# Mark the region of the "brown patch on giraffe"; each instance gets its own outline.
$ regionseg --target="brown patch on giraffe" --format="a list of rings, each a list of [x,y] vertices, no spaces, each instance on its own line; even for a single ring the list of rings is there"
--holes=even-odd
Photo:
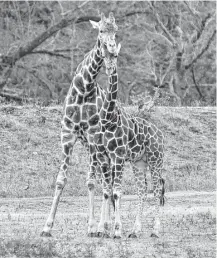
[[[131,142],[134,137],[134,133],[133,130],[129,129],[128,134],[128,141]]]
[[[124,135],[123,137],[123,141],[126,146],[127,143],[127,135]]]
[[[135,146],[133,149],[132,147],[132,152],[139,153],[140,151],[140,146],[136,145],[138,146]]]
[[[109,153],[110,159],[113,161],[115,161],[116,157],[116,154],[114,153]]]
[[[99,120],[99,116],[97,113],[96,115],[90,118],[89,121],[89,125],[92,126],[97,125],[97,124]]]
[[[109,126],[108,131],[113,132],[115,132],[117,127],[117,125],[115,124],[111,124],[113,125]]]
[[[96,61],[97,62],[101,62],[99,61],[103,58],[100,57],[100,53],[99,50],[97,54],[97,51],[94,56],[94,58]]]
[[[123,146],[123,139],[122,138],[118,138],[117,141],[117,145],[119,146]]]
[[[99,126],[95,126],[93,127],[89,127],[88,132],[87,130],[87,134],[92,135],[93,135],[97,132],[99,131]]]
[[[150,150],[153,154],[158,148],[158,144],[156,143],[151,143],[150,148]]]
[[[107,113],[106,111],[106,117],[105,117],[108,122],[110,119],[112,114],[111,113]]]
[[[120,127],[118,127],[115,133],[115,137],[118,138],[118,137],[122,137],[124,133],[122,128]]]
[[[105,152],[105,148],[104,144],[100,145],[98,143],[97,147],[96,147],[99,152],[104,153]]]
[[[155,151],[154,153],[155,157],[159,157],[159,151]]]
[[[144,134],[147,135],[148,133],[148,127],[146,126],[144,126]]]
[[[66,116],[69,118],[73,120],[73,122],[78,123],[80,120],[80,108],[77,106],[70,106],[66,107]],[[71,123],[71,121],[66,119],[63,121],[67,124]]]
[[[112,98],[114,98],[112,99],[117,98],[117,92],[113,92],[115,93],[112,93]]]
[[[78,93],[75,87],[74,86],[71,90],[70,95],[74,97],[74,95],[75,97]]]
[[[140,145],[144,144],[145,140],[145,136],[142,134],[138,134],[136,137],[136,139],[139,145]]]
[[[82,104],[84,99],[83,96],[84,95],[79,94],[77,95],[76,104],[81,105]]]
[[[124,115],[123,117],[122,115],[121,119],[122,125],[127,127],[128,125],[127,120]]]
[[[88,94],[92,95],[93,93],[94,91],[95,93],[95,82],[91,83],[88,83],[86,86],[86,92],[88,92]]]
[[[91,117],[95,114],[97,113],[97,109],[95,105],[92,105],[88,106],[88,116]]]
[[[84,98],[85,104],[86,102],[93,103],[95,103],[96,99],[96,88],[95,90],[94,85],[90,86],[93,88],[90,89],[89,86],[90,85],[92,84],[88,84],[86,87],[86,89],[89,91],[89,90],[91,91],[89,92],[87,93]],[[94,102],[93,101],[94,99]]]
[[[97,98],[97,102],[98,112],[100,110],[102,106],[102,102],[101,98]],[[98,92],[97,94],[99,94]]]
[[[80,122],[80,126],[85,132],[88,128],[89,127],[87,122]]]
[[[155,132],[152,127],[148,127],[148,131],[151,136],[152,136],[156,133]]]
[[[135,146],[136,146],[137,143],[135,138],[134,137],[132,141],[128,143],[129,148],[131,149]]]
[[[116,139],[111,139],[113,140],[109,141],[108,148],[108,150],[112,152],[113,151],[117,148],[117,144]]]
[[[132,121],[132,119],[131,119],[129,120],[128,121],[128,129],[129,127],[132,131],[134,129],[134,125]]]
[[[89,73],[87,69],[85,69],[83,73],[83,75],[84,79],[88,81],[89,82],[91,82],[92,79],[90,74]]]
[[[73,128],[73,124],[71,120],[69,118],[65,117],[64,117],[63,121],[65,126],[69,129],[72,129]]]
[[[113,101],[112,100],[109,104],[108,108],[107,109],[108,112],[112,112],[114,110],[115,106],[115,102]],[[108,101],[110,101],[109,99]]]
[[[138,130],[138,126],[135,122],[134,127],[134,133],[137,134],[138,134],[139,128]]]
[[[119,156],[120,157],[124,157],[126,153],[126,148],[122,146],[123,147],[117,147],[115,151],[115,154]]]
[[[115,135],[113,133],[106,131],[105,135],[107,139],[109,139],[113,137]]]
[[[85,54],[84,64],[87,65],[90,63],[91,59],[91,55],[93,51],[91,51]]]
[[[96,72],[90,65],[88,69],[88,72],[89,70],[90,74],[95,75],[96,73]]]
[[[98,68],[97,63],[94,62],[96,61],[92,61],[91,65],[94,70],[98,71],[97,68]]]
[[[99,132],[95,134],[94,137],[94,142],[97,144],[102,144],[103,142],[103,134],[100,132]]]
[[[85,91],[83,79],[80,75],[76,75],[76,77],[74,79],[74,84],[77,89],[78,89],[83,95]]]

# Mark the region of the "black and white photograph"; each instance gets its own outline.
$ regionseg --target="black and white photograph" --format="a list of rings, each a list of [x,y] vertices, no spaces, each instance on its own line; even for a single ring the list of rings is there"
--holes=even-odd
[[[42,1],[6,1],[0,0],[0,258],[216,258],[216,251],[216,1],[99,1]]]

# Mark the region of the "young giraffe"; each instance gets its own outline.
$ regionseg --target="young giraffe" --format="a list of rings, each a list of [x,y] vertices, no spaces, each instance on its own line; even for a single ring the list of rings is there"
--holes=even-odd
[[[147,198],[147,186],[146,173],[145,169],[150,166],[154,190],[155,221],[153,231],[151,235],[158,238],[160,226],[160,209],[158,201],[160,200],[160,206],[164,204],[164,180],[161,176],[161,172],[163,165],[163,155],[164,151],[163,134],[156,126],[146,120],[137,117],[133,118],[129,117],[122,109],[117,106],[118,76],[116,66],[109,76],[109,87],[100,112],[100,123],[101,127],[100,131],[95,134],[94,139],[95,145],[97,152],[97,159],[102,168],[104,175],[104,186],[103,190],[104,194],[104,226],[101,230],[106,235],[108,234],[107,219],[108,206],[107,201],[112,194],[115,201],[115,230],[114,237],[121,238],[121,230],[122,226],[120,218],[120,205],[122,172],[125,161],[129,161],[132,165],[138,190],[139,201],[136,219],[133,230],[129,237],[137,237],[142,229],[142,225],[141,221],[142,217],[144,202]],[[108,160],[110,163],[111,170],[108,169]],[[121,49],[118,46],[118,52]]]
[[[98,130],[99,112],[101,108],[104,97],[104,93],[100,86],[96,82],[96,78],[103,63],[105,50],[110,54],[116,51],[115,35],[118,28],[115,22],[114,16],[110,12],[108,20],[102,13],[100,22],[90,21],[93,27],[99,29],[99,32],[96,44],[92,50],[87,54],[76,70],[73,80],[64,103],[62,124],[61,131],[61,135],[62,153],[60,170],[57,177],[55,194],[49,215],[41,234],[43,236],[51,236],[51,230],[53,226],[55,216],[62,191],[67,181],[67,172],[71,156],[73,152],[73,147],[77,140],[80,139],[82,143],[88,147],[90,151],[90,169],[88,175],[87,182],[89,193],[90,206],[89,211],[89,221],[88,232],[90,236],[95,236],[97,229],[94,217],[94,189],[97,165],[95,148],[91,143],[91,135],[94,135],[95,131]]]

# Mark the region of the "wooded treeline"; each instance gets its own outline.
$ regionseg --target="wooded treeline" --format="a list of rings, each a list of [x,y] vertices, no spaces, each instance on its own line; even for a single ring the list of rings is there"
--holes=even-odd
[[[107,16],[110,11],[114,13],[119,29],[117,36],[117,42],[121,42],[122,46],[119,57],[118,65],[119,77],[119,99],[125,104],[130,104],[133,99],[138,99],[142,96],[153,95],[156,87],[160,87],[160,104],[185,105],[216,105],[216,3],[212,1],[129,1],[75,1],[71,2],[57,1],[7,1],[0,3],[0,96],[4,96],[10,99],[40,99],[48,103],[50,100],[63,101],[71,82],[75,69],[84,56],[95,44],[98,32],[94,30],[89,22],[90,19],[98,21],[102,11]],[[103,69],[97,80],[105,89],[107,85],[107,77]]]

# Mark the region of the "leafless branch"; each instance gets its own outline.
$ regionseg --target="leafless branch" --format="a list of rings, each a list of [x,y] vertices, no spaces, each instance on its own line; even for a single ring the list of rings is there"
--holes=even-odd
[[[153,12],[154,15],[157,21],[157,22],[161,28],[163,32],[164,32],[168,39],[174,47],[177,46],[177,42],[167,29],[164,25],[160,19],[159,14],[157,13],[155,5],[151,4],[149,0],[148,2],[150,7]]]
[[[200,18],[197,13],[196,10],[195,10],[191,7],[189,5],[187,2],[188,1],[185,1],[183,2],[185,6],[186,6],[188,10],[191,14],[196,20],[196,21],[200,23]],[[200,28],[198,25],[194,24],[199,32]]]
[[[193,64],[197,62],[197,61],[208,49],[211,43],[214,39],[216,34],[216,29],[215,29],[212,34],[210,38],[208,40],[206,45],[202,48],[201,47],[201,51],[199,53],[189,64],[185,65],[185,70],[186,70],[190,69],[193,65]]]
[[[202,99],[204,98],[202,94],[196,81],[194,70],[194,66],[191,67],[192,78],[196,89],[199,94],[201,100]]]
[[[51,52],[53,51],[42,50],[38,50],[36,51],[28,53],[31,54],[46,54],[51,56],[60,57],[61,57],[65,59],[71,60],[71,57],[70,56],[66,56],[58,53],[55,52],[57,51]]]

